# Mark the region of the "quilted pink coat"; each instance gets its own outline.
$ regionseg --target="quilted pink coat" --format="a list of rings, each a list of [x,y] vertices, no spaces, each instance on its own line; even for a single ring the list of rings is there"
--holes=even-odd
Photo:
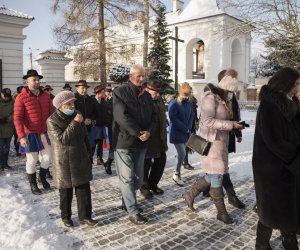
[[[220,174],[222,175],[228,172],[228,151],[229,133],[233,128],[233,121],[228,120],[230,119],[229,110],[224,101],[217,95],[209,91],[204,93],[201,99],[200,109],[201,113],[200,120],[200,136],[208,140],[212,143],[211,147],[207,156],[201,156],[201,167],[204,172],[210,174]]]

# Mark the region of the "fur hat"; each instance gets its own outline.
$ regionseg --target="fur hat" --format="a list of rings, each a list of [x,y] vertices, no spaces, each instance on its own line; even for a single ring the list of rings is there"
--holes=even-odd
[[[238,82],[237,79],[232,77],[228,75],[225,75],[220,82],[219,81],[218,87],[225,90],[235,92],[237,91],[237,87],[239,86],[237,86]]]
[[[54,98],[52,102],[53,102],[53,106],[58,109],[59,108],[63,105],[71,101],[75,101],[76,99],[74,93],[70,91],[66,90],[59,92]]]
[[[185,82],[181,84],[179,90],[179,94],[182,95],[187,94],[187,93],[191,94],[192,90],[192,88],[189,83]]]

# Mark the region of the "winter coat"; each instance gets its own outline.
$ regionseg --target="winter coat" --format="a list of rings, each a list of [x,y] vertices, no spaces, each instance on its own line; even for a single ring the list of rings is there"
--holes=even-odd
[[[209,151],[207,156],[201,156],[201,166],[204,172],[211,174],[220,174],[222,175],[228,172],[228,147],[229,133],[233,128],[233,121],[230,121],[230,114],[229,109],[226,105],[225,101],[218,95],[209,91],[205,92],[201,98],[200,110],[201,114],[200,119],[200,136],[206,139],[212,143]]]
[[[0,138],[11,138],[14,133],[14,131],[13,114],[14,101],[12,99],[9,101],[4,102],[2,98],[0,98],[0,121],[1,119],[0,126]]]
[[[260,94],[261,102],[257,113],[255,133],[254,135],[253,156],[252,161],[259,219],[264,225],[273,228],[289,231],[297,230],[299,226],[300,210],[300,201],[299,184],[297,190],[297,184],[300,180],[300,138],[299,101],[295,99],[293,101],[288,99],[285,94],[271,91],[267,85],[262,87]]]
[[[101,127],[106,126],[104,127],[112,126],[113,115],[112,114],[112,100],[107,100],[103,99],[102,98],[100,104],[98,101],[94,96],[93,99],[95,100],[96,106],[97,107],[96,110],[97,110],[95,120],[96,120],[96,124],[94,125]]]
[[[147,147],[147,152],[163,152],[167,151],[168,148],[167,143],[167,125],[166,110],[165,105],[163,100],[160,96],[157,100],[153,100],[153,102],[157,116],[157,120],[155,128],[149,139]]]
[[[191,132],[193,117],[192,102],[188,100],[184,100],[180,103],[177,102],[177,98],[172,100],[168,106],[169,119],[170,123],[169,130],[170,135],[169,136],[170,143],[174,144],[185,143],[187,142]]]
[[[95,98],[93,98],[87,95],[85,96],[80,95],[77,91],[75,94],[76,101],[75,102],[75,109],[79,111],[82,115],[84,119],[88,119],[95,120],[97,119],[97,103],[95,100]],[[88,125],[87,127],[88,131],[92,126],[93,125]]]
[[[136,86],[129,81],[128,84],[123,85],[118,87],[114,89],[113,94],[114,125],[113,134],[113,145],[115,149],[143,148],[147,148],[147,141],[143,142],[138,137],[141,131],[149,131],[151,135],[155,126],[156,120],[156,115],[152,100],[151,95],[142,89]]]
[[[73,121],[77,113],[76,111],[72,116],[68,116],[59,110],[57,110],[47,119],[48,132],[51,141],[52,155],[52,165],[54,180],[54,185],[59,189],[76,187],[86,183],[92,180],[92,165],[90,159],[91,152],[87,137],[87,131],[84,124]]]
[[[34,95],[26,86],[16,98],[14,106],[14,124],[17,132],[18,138],[23,138],[27,134],[31,133],[42,134],[47,132],[47,128],[46,121],[49,116],[53,113],[53,107],[52,102],[49,95],[41,90],[40,91],[38,96]]]

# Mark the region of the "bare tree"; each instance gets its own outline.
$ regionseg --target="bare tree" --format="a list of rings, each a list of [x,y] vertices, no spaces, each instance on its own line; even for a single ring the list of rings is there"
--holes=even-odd
[[[59,45],[65,49],[72,48],[75,64],[76,64],[75,73],[82,77],[86,77],[93,75],[95,80],[100,78],[102,83],[106,84],[107,80],[106,45],[105,40],[106,36],[105,31],[108,28],[105,25],[105,19],[115,23],[127,22],[134,17],[132,6],[138,4],[138,0],[57,0],[53,0],[53,4],[52,9],[54,13],[60,12],[63,18],[62,22],[55,27],[54,29]]]
[[[295,67],[299,67],[300,53],[300,23],[299,16],[300,6],[298,0],[228,0],[225,7],[235,7],[240,13],[239,18],[245,22],[242,24],[233,25],[227,28],[227,32],[229,35],[234,33],[254,31],[254,33],[262,36],[267,49],[268,59],[282,65]]]

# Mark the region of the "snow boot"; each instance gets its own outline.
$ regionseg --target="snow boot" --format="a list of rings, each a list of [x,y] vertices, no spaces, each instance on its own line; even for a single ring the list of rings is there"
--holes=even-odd
[[[52,180],[53,178],[50,172],[50,170],[48,167],[46,174],[46,179]]]
[[[32,174],[27,174],[30,185],[31,190],[33,194],[38,195],[40,195],[42,193],[40,189],[38,188],[36,180],[36,173]]]
[[[204,178],[205,177],[198,177],[194,183],[193,183],[191,188],[190,191],[187,192],[182,195],[182,196],[186,202],[189,208],[193,211],[195,211],[195,209],[193,206],[195,197],[199,195],[199,194],[207,189],[210,185],[209,182],[208,184]]]
[[[46,177],[46,176],[48,169],[40,168],[39,176],[44,189],[48,190],[52,189],[50,187],[50,184],[47,182]]]
[[[232,218],[228,215],[224,202],[224,197],[223,190],[220,186],[220,188],[210,188],[210,189],[209,193],[217,209],[217,219],[225,223],[226,224],[232,224],[233,222]]]

